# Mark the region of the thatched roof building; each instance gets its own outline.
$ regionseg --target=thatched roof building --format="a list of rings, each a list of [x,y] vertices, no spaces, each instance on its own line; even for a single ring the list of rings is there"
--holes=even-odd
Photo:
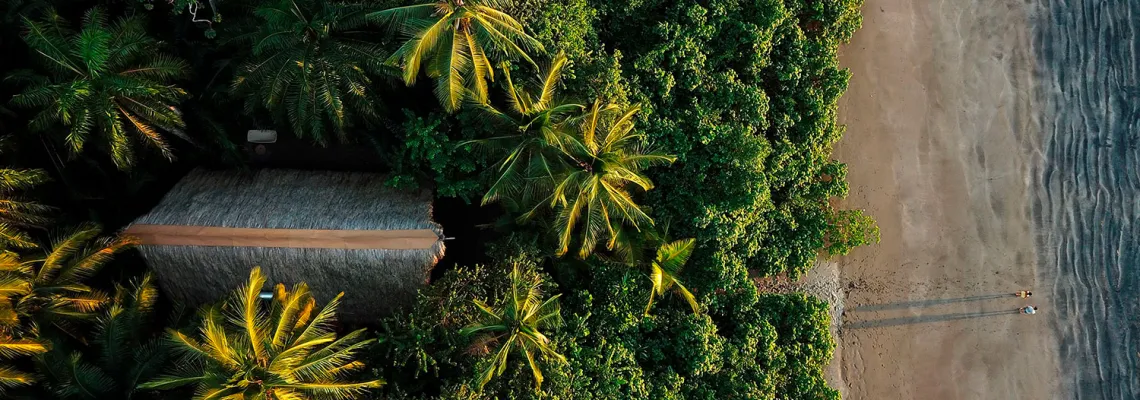
[[[141,238],[140,251],[157,276],[165,292],[191,306],[216,301],[244,283],[251,267],[261,266],[271,282],[307,282],[322,303],[341,291],[346,293],[338,314],[351,320],[386,313],[415,301],[416,290],[428,281],[430,270],[443,255],[442,228],[432,221],[431,199],[427,194],[416,195],[386,187],[383,176],[375,174],[267,169],[253,172],[195,170],[178,183],[152,211],[133,222],[124,232]]]

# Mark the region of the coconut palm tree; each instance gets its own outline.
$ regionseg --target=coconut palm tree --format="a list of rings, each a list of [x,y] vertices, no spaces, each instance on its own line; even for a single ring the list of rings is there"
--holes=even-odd
[[[695,238],[668,241],[668,224],[663,228],[659,226],[639,231],[624,229],[619,231],[614,247],[609,254],[602,255],[600,259],[639,269],[645,268],[652,283],[649,300],[645,310],[646,316],[657,298],[671,291],[676,292],[689,304],[694,313],[700,313],[700,308],[695,297],[682,283],[679,276],[681,272],[695,248]]]
[[[46,214],[51,208],[28,200],[16,195],[16,192],[29,189],[49,180],[48,176],[43,170],[33,169],[14,169],[0,168],[0,247],[31,248],[35,246],[28,234],[20,230],[21,227],[36,226],[41,226],[47,222]]]
[[[550,358],[565,363],[565,358],[554,350],[550,339],[541,331],[560,326],[562,322],[558,300],[560,294],[543,300],[541,276],[535,273],[531,278],[524,278],[521,270],[516,262],[508,279],[511,287],[509,295],[498,308],[494,308],[478,299],[472,300],[483,316],[481,321],[460,331],[462,335],[480,334],[489,342],[498,346],[498,350],[494,351],[494,358],[486,362],[479,375],[479,384],[480,390],[494,377],[502,374],[506,369],[510,353],[515,350],[525,359],[535,378],[536,387],[540,387],[544,379],[538,362],[540,357]]]
[[[435,93],[445,109],[451,112],[457,111],[468,96],[477,103],[486,103],[488,94],[487,82],[495,79],[491,59],[521,58],[534,65],[527,52],[544,50],[542,44],[526,33],[522,25],[509,15],[498,10],[498,0],[433,0],[425,3],[393,8],[369,14],[370,18],[400,29],[408,39],[389,57],[389,63],[401,65],[405,84],[414,85],[421,68],[429,77],[437,80]]]
[[[366,41],[358,29],[366,25],[365,12],[361,6],[320,0],[274,0],[260,5],[254,13],[262,22],[258,29],[234,40],[251,42],[253,56],[239,68],[232,85],[232,91],[246,99],[246,113],[252,113],[258,106],[269,110],[277,121],[288,124],[297,137],[308,137],[322,144],[328,144],[327,132],[335,132],[340,139],[345,139],[346,130],[357,118],[376,119],[382,106],[373,93],[374,78],[394,73],[384,63],[384,53],[377,44]]]
[[[684,299],[690,306],[693,312],[699,314],[700,308],[694,296],[679,280],[679,275],[695,247],[695,238],[677,240],[667,243],[663,243],[657,248],[655,257],[649,265],[650,271],[649,277],[652,283],[651,291],[645,312],[647,316],[656,296],[663,296],[670,291],[674,291]]]
[[[96,273],[118,253],[135,245],[136,239],[129,237],[98,237],[102,228],[92,223],[80,227],[54,241],[52,245],[39,254],[21,261],[12,253],[7,253],[9,258],[0,274],[0,294],[4,298],[0,303],[0,330],[5,330],[13,337],[33,337],[36,330],[45,327],[54,328],[77,337],[76,323],[92,320],[98,316],[98,312],[109,300],[108,295],[86,285],[83,281]]]
[[[144,21],[136,18],[123,18],[110,25],[105,14],[100,8],[93,8],[85,14],[80,31],[76,32],[53,10],[40,21],[24,18],[25,31],[23,38],[31,49],[45,62],[51,73],[49,77],[37,76],[26,72],[14,74],[13,79],[29,84],[11,100],[16,106],[42,108],[30,123],[32,129],[45,130],[57,124],[68,128],[64,140],[72,155],[81,154],[93,134],[99,135],[104,148],[119,169],[129,169],[135,161],[134,142],[141,142],[158,150],[168,159],[173,159],[172,149],[160,131],[179,134],[184,126],[180,113],[175,107],[186,93],[173,84],[174,80],[185,75],[188,68],[184,61],[158,51],[160,43],[146,33]]]
[[[582,259],[591,254],[598,243],[605,240],[607,249],[614,249],[620,228],[627,225],[636,230],[652,227],[653,221],[634,200],[629,190],[630,185],[645,190],[653,189],[653,182],[641,172],[647,167],[672,163],[676,158],[647,149],[643,135],[635,131],[632,119],[640,109],[636,107],[621,107],[612,104],[603,106],[596,100],[587,113],[577,121],[576,133],[565,136],[561,149],[567,170],[560,173],[550,193],[519,219],[531,219],[547,205],[556,211],[554,227],[558,240],[557,255],[562,256],[568,252],[575,237],[579,235],[577,255]]]
[[[37,365],[43,378],[39,383],[51,398],[63,400],[74,399],[92,400],[109,399],[131,399],[137,385],[158,375],[168,359],[168,349],[163,341],[148,334],[158,293],[149,274],[131,282],[129,288],[117,285],[111,304],[99,318],[96,333],[93,338],[90,356],[58,347],[43,355]]]
[[[527,186],[533,187],[541,183],[547,187],[552,187],[555,172],[563,168],[560,157],[563,137],[566,133],[566,121],[585,110],[585,106],[573,103],[562,103],[555,100],[556,90],[561,78],[561,74],[568,61],[564,53],[560,52],[552,61],[545,74],[539,75],[534,85],[540,89],[534,95],[524,86],[514,84],[507,66],[503,68],[509,108],[502,111],[489,104],[478,106],[500,134],[491,138],[471,141],[464,143],[487,147],[493,152],[505,155],[497,164],[498,176],[481,201],[484,205],[501,200],[524,204],[529,201],[521,195],[534,192],[522,190]]]
[[[93,319],[108,300],[107,296],[85,285],[82,281],[95,273],[117,253],[133,244],[132,239],[122,237],[97,239],[100,229],[93,225],[85,225],[57,241],[44,253],[27,260],[21,260],[17,254],[8,251],[0,252],[0,360],[45,353],[49,349],[48,342],[40,337],[41,327],[56,328],[69,335],[79,335],[74,323]],[[0,390],[33,383],[33,375],[13,368],[0,366]]]
[[[343,293],[338,295],[319,311],[315,309],[315,301],[306,284],[297,284],[288,292],[283,284],[276,285],[271,301],[264,302],[259,297],[266,280],[259,268],[254,268],[246,285],[241,288],[224,304],[206,307],[203,311],[199,338],[171,329],[170,337],[173,344],[184,356],[180,369],[174,373],[141,385],[140,389],[168,389],[190,385],[196,386],[196,398],[207,399],[235,398],[268,399],[344,399],[361,397],[368,389],[380,387],[384,381],[342,382],[347,375],[365,366],[355,359],[355,354],[374,340],[364,340],[365,330],[357,330],[337,340],[334,329],[336,308]]]

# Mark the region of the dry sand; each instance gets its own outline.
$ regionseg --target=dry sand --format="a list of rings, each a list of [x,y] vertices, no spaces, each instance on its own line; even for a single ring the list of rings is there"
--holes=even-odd
[[[836,149],[836,157],[848,164],[851,194],[841,205],[846,208],[864,208],[877,218],[883,237],[880,245],[861,248],[838,261],[846,298],[837,351],[846,399],[1034,399],[1065,398],[1058,390],[1057,342],[1048,322],[1048,308],[1031,317],[1011,311],[1027,304],[1049,304],[1043,293],[1027,302],[1011,295],[1016,290],[1049,285],[1038,281],[1028,186],[1033,165],[1041,160],[1032,118],[1032,58],[1024,2],[1005,0],[866,0],[863,27],[841,52],[841,63],[854,73],[850,88],[841,101],[841,120],[849,129]]]

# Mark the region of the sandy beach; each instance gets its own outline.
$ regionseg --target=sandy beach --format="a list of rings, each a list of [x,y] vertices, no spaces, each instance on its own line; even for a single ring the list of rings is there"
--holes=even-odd
[[[1059,390],[1058,348],[1047,307],[1034,316],[1016,314],[1015,309],[1028,304],[1049,305],[1048,282],[1040,282],[1031,213],[1031,176],[1034,164],[1041,161],[1039,138],[1033,120],[1031,40],[1024,1],[944,1],[866,0],[863,27],[841,53],[841,63],[854,73],[849,90],[840,103],[840,119],[848,131],[836,149],[836,158],[848,164],[851,194],[841,205],[846,208],[863,208],[876,218],[882,231],[882,244],[858,249],[838,262],[846,297],[837,353],[845,399],[1036,399],[1065,398]],[[1029,301],[1013,297],[1014,290],[1041,288]]]

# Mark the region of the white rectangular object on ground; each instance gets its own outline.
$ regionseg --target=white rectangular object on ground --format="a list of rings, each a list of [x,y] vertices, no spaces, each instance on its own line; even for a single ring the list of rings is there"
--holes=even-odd
[[[277,132],[274,130],[249,130],[247,133],[247,141],[251,143],[275,143],[277,139]]]

